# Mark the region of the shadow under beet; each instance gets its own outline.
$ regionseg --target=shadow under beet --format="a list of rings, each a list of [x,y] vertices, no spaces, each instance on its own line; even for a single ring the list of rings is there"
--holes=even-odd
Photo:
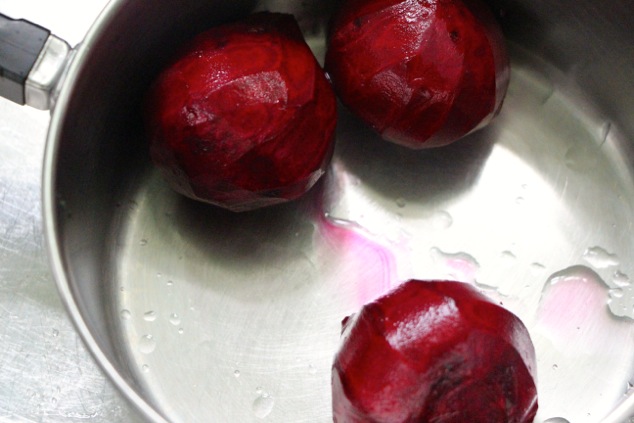
[[[317,183],[307,194],[295,201],[248,212],[236,213],[214,206],[190,200],[173,192],[156,171],[152,171],[149,210],[154,210],[154,220],[163,248],[185,251],[186,272],[192,280],[208,289],[248,302],[264,302],[296,295],[304,290],[309,291],[321,280],[325,262],[340,260],[333,249],[333,256],[320,240],[318,219],[323,219],[324,198],[328,193],[328,185],[334,169],[329,169],[330,175]],[[388,198],[402,198],[413,204],[444,201],[469,189],[477,180],[495,142],[496,132],[494,127],[485,129],[450,146],[431,150],[414,151],[383,141],[362,123],[344,112],[339,124],[335,160],[344,163],[346,171],[355,175],[366,186]]]
[[[319,183],[300,200],[248,212],[236,213],[214,206],[194,201],[173,192],[169,188],[161,187],[161,197],[171,197],[171,206],[169,226],[162,230],[162,244],[180,244],[180,250],[184,251],[186,272],[191,282],[202,285],[207,289],[248,302],[264,302],[280,298],[302,289],[310,289],[311,282],[317,280],[318,266],[314,259],[314,203],[319,200],[321,188]]]
[[[480,130],[450,145],[433,149],[413,150],[385,141],[361,121],[342,108],[339,118],[335,156],[342,162],[348,172],[352,174],[365,185],[387,198],[406,200],[408,203],[431,204],[442,203],[466,191],[475,184],[491,152],[497,138],[497,131],[494,124]]]

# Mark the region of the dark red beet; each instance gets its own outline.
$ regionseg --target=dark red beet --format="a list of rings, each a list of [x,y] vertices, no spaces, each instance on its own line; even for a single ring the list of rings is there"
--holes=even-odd
[[[326,67],[341,100],[349,109],[377,131],[387,140],[415,149],[446,145],[488,124],[500,109],[509,81],[509,62],[502,32],[490,11],[477,0],[347,0],[334,16],[329,33]]]
[[[526,328],[515,315],[490,301],[468,284],[448,281],[412,281],[405,283],[387,295],[367,305],[359,312],[344,321],[342,346],[335,358],[332,377],[334,422],[340,423],[531,423],[537,411],[537,398],[535,382],[535,352]]]
[[[305,42],[293,15],[262,12],[252,15],[241,21],[216,27],[197,36],[159,77],[152,87],[148,98],[147,115],[151,157],[166,178],[177,191],[189,197],[237,211],[249,210],[294,199],[308,191],[324,172],[332,153],[336,115],[336,99],[330,83]]]

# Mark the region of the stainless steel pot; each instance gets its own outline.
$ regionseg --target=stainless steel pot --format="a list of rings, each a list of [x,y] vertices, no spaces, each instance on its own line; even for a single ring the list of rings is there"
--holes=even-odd
[[[60,84],[38,89],[54,96],[41,107],[54,103],[43,173],[43,204],[47,243],[60,294],[82,338],[111,379],[150,422],[330,421],[330,363],[337,348],[340,320],[402,279],[444,277],[472,282],[526,321],[538,353],[540,408],[537,423],[558,417],[574,422],[625,422],[634,412],[634,307],[630,276],[634,278],[634,154],[634,2],[630,0],[574,0],[546,1],[490,0],[508,39],[512,60],[511,84],[503,110],[493,125],[450,147],[416,153],[382,142],[342,108],[334,160],[326,178],[304,198],[292,204],[237,215],[183,199],[169,190],[148,162],[140,115],[142,98],[150,81],[179,44],[203,28],[264,8],[295,13],[318,57],[324,53],[323,26],[336,1],[212,1],[112,0],[79,46],[60,55],[64,72]]]

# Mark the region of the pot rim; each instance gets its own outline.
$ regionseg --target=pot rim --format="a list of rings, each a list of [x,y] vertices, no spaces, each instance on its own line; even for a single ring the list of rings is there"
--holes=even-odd
[[[67,118],[67,109],[74,90],[74,82],[81,73],[85,71],[86,62],[91,53],[91,47],[102,35],[106,27],[116,19],[125,0],[110,0],[90,27],[85,37],[75,49],[75,54],[69,64],[65,78],[61,85],[57,101],[52,111],[46,141],[42,174],[42,214],[45,245],[49,262],[56,286],[64,307],[83,342],[99,366],[127,400],[145,418],[157,423],[169,422],[149,404],[127,381],[101,348],[79,309],[75,294],[71,287],[63,254],[57,219],[55,187],[60,138],[64,122]]]
[[[63,305],[81,339],[98,365],[123,396],[144,418],[156,423],[170,423],[144,397],[140,395],[121,373],[118,366],[110,360],[98,343],[79,308],[75,293],[71,287],[66,264],[63,258],[62,244],[57,221],[58,216],[55,191],[59,144],[64,122],[67,118],[67,110],[73,94],[74,84],[80,74],[85,71],[86,63],[91,53],[91,47],[103,34],[105,28],[115,21],[126,0],[109,0],[102,11],[90,27],[85,37],[75,49],[75,54],[68,66],[66,75],[59,91],[59,96],[51,113],[51,118],[46,139],[41,179],[42,213],[45,248],[53,277]],[[634,412],[634,394],[622,400],[600,423],[623,423],[628,421]]]

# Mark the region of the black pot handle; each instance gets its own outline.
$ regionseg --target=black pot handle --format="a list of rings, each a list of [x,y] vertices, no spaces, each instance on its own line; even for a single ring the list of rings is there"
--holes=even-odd
[[[51,34],[49,30],[23,19],[12,19],[0,13],[0,96],[22,105],[28,105],[42,110],[50,109],[53,103],[52,94],[54,89],[66,66],[71,48],[66,42]]]

